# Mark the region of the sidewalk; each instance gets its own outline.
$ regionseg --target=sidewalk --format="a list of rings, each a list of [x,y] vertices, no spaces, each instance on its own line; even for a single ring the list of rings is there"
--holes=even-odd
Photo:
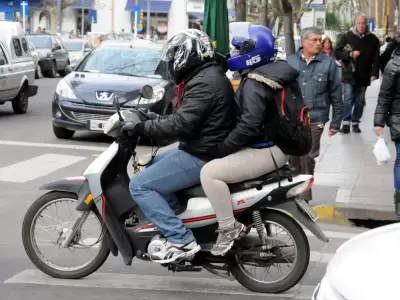
[[[338,134],[330,138],[327,133],[323,135],[321,150],[316,169],[312,203],[314,210],[320,215],[320,221],[339,223],[347,223],[349,219],[396,220],[397,218],[394,212],[393,196],[394,192],[393,167],[395,156],[394,144],[390,140],[389,130],[385,128],[385,137],[393,157],[388,165],[378,166],[373,153],[373,146],[377,139],[373,130],[373,119],[380,83],[378,79],[368,88],[366,97],[367,105],[364,111],[363,122],[359,125],[363,132],[359,134],[350,133],[349,135]]]

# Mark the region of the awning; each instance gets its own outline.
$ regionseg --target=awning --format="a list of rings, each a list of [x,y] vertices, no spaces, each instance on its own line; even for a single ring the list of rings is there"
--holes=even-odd
[[[169,11],[171,4],[171,0],[159,1],[152,1],[154,0],[150,1],[150,12],[153,13],[169,13]],[[133,11],[134,9],[135,4],[136,0],[127,0],[125,10],[129,11]],[[146,14],[147,10],[147,0],[138,0],[138,4],[142,10],[143,9]]]
[[[200,19],[198,20],[203,20],[204,18],[204,13],[202,12],[188,12],[189,16],[193,18]],[[235,12],[231,9],[228,9],[228,16],[235,16]]]
[[[81,8],[88,9],[92,9],[93,7],[93,0],[78,0],[76,4],[72,5],[72,7],[77,8],[83,9]]]

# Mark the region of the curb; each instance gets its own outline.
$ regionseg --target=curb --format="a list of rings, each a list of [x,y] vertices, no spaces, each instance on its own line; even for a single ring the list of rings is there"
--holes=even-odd
[[[318,221],[324,223],[328,223],[340,225],[353,225],[352,220],[377,221],[395,221],[399,222],[400,218],[396,216],[394,210],[394,206],[383,206],[373,205],[359,204],[355,204],[333,203],[335,204],[323,205],[318,205],[312,206],[313,210],[317,213],[318,217]]]

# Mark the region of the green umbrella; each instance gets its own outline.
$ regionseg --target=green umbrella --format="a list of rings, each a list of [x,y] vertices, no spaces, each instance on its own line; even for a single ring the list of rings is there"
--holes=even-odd
[[[204,9],[204,14],[203,31],[207,33],[210,37],[216,47],[218,52],[224,55],[229,54],[229,24],[228,15],[227,0],[205,0]]]

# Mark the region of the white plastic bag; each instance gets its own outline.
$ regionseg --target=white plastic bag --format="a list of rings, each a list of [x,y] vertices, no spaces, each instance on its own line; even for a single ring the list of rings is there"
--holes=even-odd
[[[377,142],[375,143],[373,153],[375,156],[377,160],[378,165],[382,165],[387,164],[390,159],[391,159],[391,155],[389,151],[389,149],[386,142],[383,137],[379,137]]]

